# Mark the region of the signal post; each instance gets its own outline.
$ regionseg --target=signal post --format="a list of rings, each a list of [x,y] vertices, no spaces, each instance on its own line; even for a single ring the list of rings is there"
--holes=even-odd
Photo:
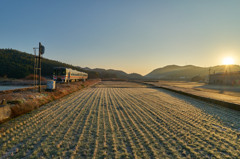
[[[39,73],[38,82],[39,86],[38,87],[38,91],[41,92],[41,55],[43,55],[45,51],[45,47],[39,42],[39,47],[37,48],[34,48],[34,53],[36,49],[40,50],[39,51],[38,59],[37,60],[34,60],[34,80],[34,84],[37,83],[37,78],[35,76],[37,76],[37,72]],[[35,54],[35,59],[37,58],[36,53]]]

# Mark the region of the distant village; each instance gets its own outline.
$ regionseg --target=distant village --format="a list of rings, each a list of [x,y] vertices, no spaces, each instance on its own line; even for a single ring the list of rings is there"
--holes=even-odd
[[[236,71],[238,72],[225,72],[210,74],[209,77],[209,84],[228,85],[240,85],[240,71]]]

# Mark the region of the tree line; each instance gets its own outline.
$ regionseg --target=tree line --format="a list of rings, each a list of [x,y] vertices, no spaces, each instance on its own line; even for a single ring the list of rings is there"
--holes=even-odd
[[[35,56],[27,53],[12,49],[0,49],[0,77],[14,78],[21,79],[19,78],[24,78],[34,72],[34,60]],[[74,69],[79,71],[88,73],[90,79],[91,78],[99,78],[99,73],[94,71],[86,71],[80,68],[81,67],[76,67],[72,65],[53,60],[42,58],[41,63],[42,67],[42,76],[49,78],[52,78],[53,68],[56,67],[65,67]]]

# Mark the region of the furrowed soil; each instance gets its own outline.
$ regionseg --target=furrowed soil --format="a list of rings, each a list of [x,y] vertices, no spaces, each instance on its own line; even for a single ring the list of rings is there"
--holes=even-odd
[[[45,105],[36,110],[0,125],[0,158],[239,158],[240,154],[240,113],[236,111],[218,106],[165,90],[153,88],[134,83],[126,82],[110,82],[106,81],[100,83],[94,87],[79,91],[61,99]]]

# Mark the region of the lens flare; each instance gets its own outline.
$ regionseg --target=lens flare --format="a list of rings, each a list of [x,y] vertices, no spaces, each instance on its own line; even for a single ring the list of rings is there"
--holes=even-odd
[[[222,63],[225,65],[230,65],[234,64],[234,59],[231,57],[227,57],[223,59]]]

